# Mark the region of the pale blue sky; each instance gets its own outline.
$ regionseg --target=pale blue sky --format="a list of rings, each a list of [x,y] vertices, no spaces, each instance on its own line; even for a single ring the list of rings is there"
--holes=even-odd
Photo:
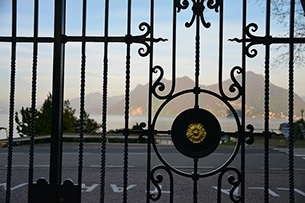
[[[201,78],[200,83],[206,85],[217,83],[218,57],[218,12],[206,9],[205,18],[212,23],[212,27],[208,29],[202,28],[201,67]],[[229,70],[236,65],[241,65],[241,44],[228,42],[228,38],[241,37],[241,0],[225,1],[224,50],[224,79],[229,78]],[[165,77],[170,80],[171,74],[171,31],[172,1],[156,0],[155,13],[155,37],[161,37],[169,39],[169,41],[155,44],[154,65],[161,65],[165,70]],[[186,29],[183,24],[191,19],[190,8],[178,14],[177,77],[186,75],[193,78],[194,72],[194,28]],[[22,103],[30,104],[32,55],[32,44],[21,43],[17,45],[16,101]],[[115,43],[109,45],[109,96],[124,94],[125,53],[126,49],[124,44]],[[79,96],[80,78],[79,80],[80,70],[81,53],[80,43],[66,43],[65,99],[72,99]],[[103,43],[88,43],[87,48],[86,93],[101,92],[102,81]],[[52,60],[53,48],[51,44],[39,44],[37,103],[41,103],[51,91],[52,69]],[[104,35],[104,1],[88,0],[87,35]],[[126,0],[111,1],[110,26],[109,35],[123,36],[126,34]],[[141,57],[136,53],[142,45],[132,44],[132,50],[131,89],[138,84],[145,84],[148,80],[148,57]],[[18,25],[17,32],[18,36],[33,36],[33,3],[29,0],[18,0]],[[0,43],[0,71],[1,91],[0,100],[8,101],[9,95],[10,60],[10,43]],[[67,12],[66,31],[67,35],[81,35],[81,0],[67,0]],[[54,12],[52,0],[40,0],[39,36],[53,36],[53,18]],[[138,28],[139,22],[149,22],[149,0],[134,0],[132,10],[133,14],[132,25],[132,33],[136,35],[143,34]],[[260,26],[255,35],[264,35],[265,18],[263,6],[251,0],[249,4],[248,22],[255,22]],[[0,35],[11,35],[11,8],[10,1],[0,0]],[[259,52],[258,57],[247,60],[247,70],[260,74],[264,74],[264,46],[255,46]],[[283,63],[283,67],[271,68],[271,83],[287,89],[287,76],[288,70]],[[295,92],[301,96],[305,96],[304,79],[305,68],[295,67]],[[282,27],[273,20],[272,25],[272,32],[274,36],[280,35]],[[273,52],[272,57],[278,55]]]

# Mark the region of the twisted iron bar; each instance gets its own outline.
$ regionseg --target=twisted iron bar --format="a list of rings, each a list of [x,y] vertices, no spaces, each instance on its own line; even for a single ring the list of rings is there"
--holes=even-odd
[[[128,176],[128,139],[129,133],[128,126],[129,116],[130,96],[130,56],[131,55],[127,54],[126,59],[126,64],[125,91],[125,128],[123,134],[125,138],[124,139],[124,166],[123,185],[123,202],[126,203],[127,201],[127,196]],[[127,48],[127,52],[129,50],[130,52],[130,48]]]
[[[101,157],[100,176],[100,203],[104,203],[105,199],[105,180],[106,160],[106,145],[107,125],[107,103],[108,83],[108,34],[109,14],[109,0],[105,0],[105,28],[104,32],[105,38],[104,49],[103,70],[103,86],[102,91],[103,89],[102,100],[102,125],[101,146]]]
[[[127,41],[125,42],[127,43],[126,50],[126,55],[125,86],[125,110],[124,114],[125,120],[125,127],[123,132],[124,138],[124,152],[123,169],[124,167],[123,176],[123,203],[127,203],[127,199],[128,193],[127,195],[128,179],[128,151],[129,153],[128,145],[129,127],[129,119],[130,99],[130,73],[131,53],[130,55],[131,49],[131,43]],[[131,36],[131,0],[128,0],[127,7],[127,33],[126,37]]]
[[[108,81],[108,61],[106,57],[104,60],[103,85],[103,89],[102,102],[102,126],[101,145],[101,160],[100,183],[100,203],[104,203],[105,193],[105,178],[106,158],[106,145],[107,125],[107,101]]]
[[[81,60],[81,64],[80,93],[80,122],[79,147],[79,153],[78,174],[78,186],[80,197],[81,195],[82,174],[83,164],[83,154],[84,150],[83,149],[84,143],[83,145],[84,139],[84,129],[85,99],[85,94],[86,70],[86,42],[84,41],[82,42],[81,55],[82,53]],[[82,37],[86,36],[86,19],[87,1],[85,0],[83,1],[82,28]]]
[[[80,121],[79,125],[80,125],[79,144],[79,182],[77,183],[81,184],[81,175],[83,163],[83,150],[84,132],[84,122],[85,104],[85,72],[86,56],[84,55],[82,55],[81,63],[81,82],[80,89],[81,87],[80,96]],[[84,44],[83,46],[85,46]]]
[[[264,198],[265,202],[269,202],[269,140],[270,136],[269,129],[269,100],[270,80],[269,61],[269,47],[266,46],[265,68],[265,91],[264,89],[265,95],[264,103],[265,113],[264,117],[265,119],[265,126],[263,134],[264,136],[264,162]]]
[[[288,92],[289,98],[288,104],[289,106],[289,139],[288,137],[289,143],[289,195],[289,201],[291,202],[295,202],[294,191],[294,123],[293,119],[294,113],[294,46],[293,42],[290,42],[289,45],[289,85],[289,94]],[[290,39],[294,38],[294,33],[295,11],[295,0],[291,0],[290,3],[290,24],[289,37]]]
[[[13,121],[14,114],[15,94],[16,66],[16,41],[11,42],[11,65],[10,86],[10,93],[9,120],[9,135],[7,145],[8,145],[7,164],[6,195],[6,203],[10,203],[11,191],[11,185],[12,171],[13,149],[13,140],[14,120]],[[16,38],[17,28],[17,1],[15,0],[13,1],[12,2],[12,35],[14,39]]]
[[[265,96],[264,101],[264,106],[265,112],[264,119],[264,133],[263,131],[264,139],[264,198],[265,202],[269,202],[269,139],[271,135],[269,131],[269,114],[270,108],[269,110],[270,90],[270,44],[266,44],[265,47],[265,88],[264,92]],[[271,7],[271,3],[270,1],[266,1],[266,27],[265,27],[267,39],[270,35],[270,21]]]
[[[31,186],[33,182],[33,178],[34,158],[34,148],[36,129],[35,123],[36,121],[36,112],[37,114],[36,107],[36,100],[37,80],[37,64],[38,56],[37,58],[38,52],[38,44],[36,40],[33,45],[33,52],[32,73],[32,77],[31,104],[31,113],[30,134],[30,138],[29,159],[29,175],[28,179],[29,181],[28,194],[30,194],[30,186]],[[38,0],[35,0],[34,9],[34,38],[38,38],[38,4]]]

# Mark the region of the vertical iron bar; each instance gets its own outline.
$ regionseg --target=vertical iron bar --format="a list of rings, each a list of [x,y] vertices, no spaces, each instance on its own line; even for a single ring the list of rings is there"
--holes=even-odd
[[[130,92],[130,60],[131,56],[130,55],[131,41],[130,41],[132,36],[131,35],[131,0],[128,0],[127,11],[127,25],[126,46],[126,57],[125,88],[125,113],[124,111],[125,117],[125,125],[124,136],[125,140],[124,145],[124,162],[123,183],[123,202],[126,203],[127,201],[127,197],[128,177],[128,146],[129,126],[129,112]]]
[[[247,12],[247,0],[243,0],[243,9],[242,30],[242,40],[243,38],[242,45],[242,93],[241,102],[242,114],[241,123],[242,125],[240,134],[241,144],[241,195],[240,193],[242,203],[245,201],[245,114],[246,108],[245,110],[246,96],[245,90],[246,88],[246,42],[245,38],[246,40]]]
[[[78,175],[78,187],[80,199],[81,199],[81,189],[82,179],[83,159],[83,151],[84,131],[84,126],[85,106],[85,79],[86,59],[86,39],[85,41],[86,33],[86,17],[87,11],[86,13],[87,7],[87,0],[83,0],[82,21],[82,41],[81,46],[82,44],[81,53],[81,74],[80,95],[80,118],[79,145],[79,154]]]
[[[150,179],[151,159],[151,145],[153,141],[152,139],[153,137],[154,132],[152,124],[152,99],[153,93],[152,95],[153,75],[153,57],[154,57],[153,53],[154,47],[153,47],[154,27],[154,0],[150,0],[150,24],[151,28],[150,39],[150,46],[151,52],[150,50],[149,65],[149,77],[149,84],[148,105],[148,128],[147,149],[147,162],[146,189],[146,202],[149,203],[150,201]]]
[[[265,106],[264,125],[264,132],[263,134],[265,139],[264,146],[264,198],[265,202],[269,202],[269,135],[270,137],[269,130],[269,99],[270,79],[270,71],[269,67],[270,59],[270,44],[267,42],[265,46],[265,95],[264,102]],[[270,0],[266,0],[266,26],[265,31],[266,37],[270,37],[270,6]]]
[[[219,9],[219,57],[218,61],[219,65],[219,70],[218,80],[219,90],[222,95],[224,95],[223,91],[222,82],[223,63],[223,11],[223,1],[221,1]]]
[[[294,35],[294,31],[295,9],[295,0],[291,0],[290,9],[290,27],[289,36],[290,40],[289,47],[289,96],[289,104],[288,102],[289,108],[289,160],[289,202],[293,203],[295,201],[294,198],[294,127],[294,122],[293,118],[294,112],[294,45],[293,41]]]
[[[8,140],[7,144],[8,144],[7,166],[7,170],[6,189],[6,203],[10,203],[11,191],[11,186],[12,170],[13,148],[13,142],[14,122],[14,118],[13,120],[14,114],[15,95],[16,65],[16,45],[17,23],[17,2],[18,1],[14,0],[12,2],[12,32],[11,53],[11,65],[10,86],[10,94],[9,115],[9,133]]]
[[[196,15],[196,28],[195,45],[195,86],[196,90],[198,90],[199,86],[199,80],[200,62],[200,19],[199,15]],[[195,93],[195,101],[194,108],[199,108],[199,93],[201,92],[197,91]]]
[[[32,90],[31,101],[31,118],[30,139],[29,160],[29,174],[28,181],[29,185],[28,190],[28,198],[30,198],[30,192],[31,186],[33,183],[33,175],[34,155],[34,148],[36,129],[35,123],[36,121],[36,98],[37,78],[37,68],[38,44],[37,40],[38,36],[38,27],[39,5],[39,1],[35,0],[34,5],[34,30],[33,55],[32,76]]]
[[[194,158],[193,160],[194,164],[194,170],[192,180],[193,178],[193,203],[197,203],[198,201],[198,181],[199,177],[198,170],[198,158]]]
[[[50,162],[50,183],[52,198],[52,202],[57,202],[59,197],[59,193],[58,189],[61,183],[62,155],[62,123],[64,88],[64,59],[65,47],[64,43],[63,38],[65,34],[65,12],[66,0],[55,0],[55,4],[54,23],[54,40],[53,61],[52,102],[52,120],[51,139]]]
[[[104,203],[105,199],[105,178],[106,158],[106,144],[107,124],[107,103],[108,83],[108,36],[109,16],[109,0],[105,0],[105,5],[104,34],[105,40],[104,45],[104,49],[103,70],[103,84],[102,105],[102,127],[101,148],[101,162],[100,181],[100,203]]]

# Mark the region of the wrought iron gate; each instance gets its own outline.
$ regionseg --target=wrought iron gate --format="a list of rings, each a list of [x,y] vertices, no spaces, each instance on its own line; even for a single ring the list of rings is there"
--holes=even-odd
[[[231,174],[227,180],[232,186],[229,199],[233,202],[245,202],[245,145],[254,143],[254,128],[251,124],[247,125],[245,118],[246,106],[246,83],[247,59],[256,57],[257,53],[254,45],[262,45],[265,49],[265,106],[264,129],[262,133],[255,133],[265,137],[264,202],[268,202],[269,176],[269,138],[271,134],[269,126],[270,45],[275,44],[288,44],[290,57],[289,66],[289,202],[294,202],[294,145],[293,130],[294,102],[293,98],[294,76],[293,78],[294,43],[304,43],[305,39],[294,37],[294,0],[291,0],[290,21],[290,37],[273,37],[270,33],[270,1],[266,1],[266,13],[265,32],[263,36],[254,35],[259,25],[247,22],[247,0],[240,1],[241,7],[241,35],[228,39],[232,42],[241,46],[240,63],[230,69],[231,84],[227,87],[223,87],[223,52],[225,40],[224,21],[224,0],[171,0],[172,8],[167,14],[172,18],[171,27],[172,36],[169,40],[155,34],[155,0],[149,0],[149,22],[141,22],[138,27],[143,34],[134,35],[132,31],[132,3],[137,3],[131,0],[127,0],[127,31],[120,36],[109,35],[109,24],[110,0],[104,0],[104,34],[99,36],[90,36],[86,34],[87,12],[87,0],[82,0],[82,15],[81,35],[77,36],[66,35],[66,0],[54,0],[54,36],[42,37],[38,35],[39,25],[39,0],[34,1],[34,10],[33,36],[27,37],[17,35],[17,0],[12,0],[11,36],[0,36],[0,43],[9,43],[11,52],[10,83],[9,128],[8,143],[6,193],[6,203],[10,202],[11,196],[11,189],[13,148],[16,73],[18,69],[16,65],[16,46],[20,43],[31,43],[33,48],[31,108],[36,109],[38,54],[38,44],[47,43],[53,45],[52,114],[52,129],[51,138],[49,179],[33,180],[35,137],[35,121],[32,119],[29,151],[28,202],[81,202],[82,171],[83,167],[83,143],[84,139],[83,124],[85,105],[86,47],[87,43],[99,43],[103,45],[103,64],[101,158],[100,185],[100,202],[105,202],[105,184],[107,117],[107,107],[109,71],[112,67],[108,66],[110,52],[109,45],[113,43],[121,43],[126,46],[125,67],[125,107],[124,111],[125,125],[123,132],[124,139],[123,182],[123,191],[122,202],[127,202],[128,196],[128,172],[129,149],[128,138],[131,133],[139,133],[147,138],[147,181],[146,191],[150,191],[152,186],[156,187],[156,194],[146,193],[146,202],[158,201],[162,195],[160,184],[166,176],[169,180],[170,192],[168,202],[175,202],[174,183],[174,177],[181,176],[191,180],[193,186],[191,195],[194,202],[199,202],[198,197],[198,181],[214,176],[217,180],[217,201],[221,203],[221,186],[227,174]],[[81,55],[80,120],[78,177],[77,184],[69,180],[62,181],[62,131],[65,64],[65,45],[70,42],[76,42],[81,43]],[[148,88],[147,121],[140,124],[142,130],[131,130],[129,125],[130,107],[130,84],[132,79],[131,70],[131,47],[135,44],[142,46],[138,50],[139,57],[148,59]],[[202,50],[206,51],[202,43],[206,30],[210,29],[212,24],[208,19],[207,14],[212,12],[217,14],[219,21],[214,23],[218,26],[218,40],[214,43],[218,48],[218,91],[212,91],[200,86],[201,76],[205,74],[205,70],[202,66]],[[188,69],[193,72],[195,82],[192,87],[177,91],[176,77],[177,63],[178,29],[190,29],[194,34],[193,45],[194,57],[194,66]],[[198,168],[198,162],[203,158],[207,157],[217,149],[222,136],[229,136],[238,139],[230,157],[215,169],[203,172]],[[168,162],[155,141],[157,136],[162,134],[170,136],[175,148],[183,155],[191,160],[193,164],[191,172],[177,168]],[[223,130],[218,118],[209,110],[202,107],[206,97],[210,97],[227,108],[233,118],[237,132],[228,132]],[[191,98],[192,106],[185,107],[174,120],[170,130],[160,130],[155,126],[165,109],[175,101],[186,97]],[[162,65],[157,65],[154,56],[154,50],[160,43],[171,43],[171,83],[168,87],[163,80],[165,70]],[[177,18],[181,13],[187,13],[189,18],[184,24],[178,23]],[[152,165],[152,153],[156,154],[162,165]],[[236,159],[240,159],[240,168],[232,167],[231,162]],[[235,102],[240,102],[241,116],[233,103]],[[35,118],[35,113],[33,109],[31,118]],[[241,80],[236,79],[240,76]]]

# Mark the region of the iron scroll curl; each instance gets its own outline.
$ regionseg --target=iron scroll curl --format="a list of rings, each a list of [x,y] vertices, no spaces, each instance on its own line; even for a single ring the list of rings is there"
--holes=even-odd
[[[221,193],[222,183],[223,177],[226,173],[231,172],[235,173],[236,176],[232,175],[229,175],[227,179],[228,183],[232,185],[231,190],[230,188],[229,196],[231,200],[231,201],[236,203],[241,202],[241,197],[238,193],[237,195],[237,190],[239,186],[241,183],[241,173],[238,169],[231,167],[227,167],[226,169],[221,172],[218,178],[218,185],[217,187],[218,197],[221,198]],[[219,200],[220,202],[220,199]]]
[[[157,201],[161,198],[162,192],[161,183],[163,182],[164,176],[160,173],[156,173],[161,170],[165,171],[168,175],[169,181],[170,197],[170,201],[168,202],[173,202],[173,175],[171,171],[166,167],[161,165],[157,165],[159,166],[155,166],[150,172],[150,179],[155,187],[156,188],[156,192],[154,193],[150,192],[150,199],[153,201]]]
[[[232,68],[230,72],[230,77],[232,81],[232,83],[229,87],[229,90],[232,94],[235,93],[233,96],[229,96],[224,92],[222,84],[222,72],[219,73],[219,89],[220,93],[224,99],[228,100],[229,101],[234,101],[238,99],[242,96],[242,87],[239,81],[237,80],[236,75],[237,74],[244,74],[241,66],[236,66]]]
[[[197,17],[200,19],[201,23],[205,28],[209,28],[211,25],[211,23],[206,21],[204,15],[204,11],[206,7],[210,9],[214,9],[216,13],[217,12],[219,11],[219,8],[221,4],[221,1],[219,0],[208,0],[205,7],[205,4],[204,6],[205,0],[200,0],[196,1],[192,0],[193,5],[192,8],[193,14],[190,21],[185,23],[185,26],[188,28],[192,26],[195,21],[196,17]],[[184,10],[188,8],[190,4],[188,0],[183,0],[181,4],[181,1],[179,0],[175,0],[175,6],[178,13],[183,9]]]

